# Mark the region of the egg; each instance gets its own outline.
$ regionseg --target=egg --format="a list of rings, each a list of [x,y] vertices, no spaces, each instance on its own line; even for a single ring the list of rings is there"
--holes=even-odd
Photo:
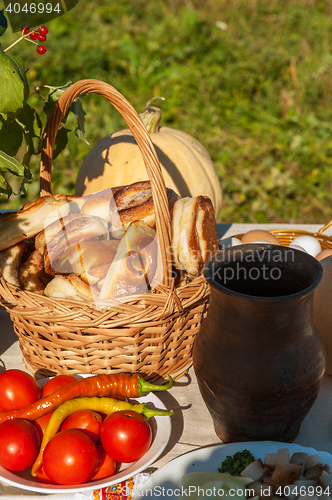
[[[235,237],[230,237],[223,239],[219,240],[219,247],[220,249],[224,249],[232,247],[237,245],[241,245],[242,243],[240,239]]]
[[[315,237],[308,235],[302,235],[300,236],[295,238],[289,245],[290,249],[291,248],[295,246],[299,246],[305,249],[307,253],[315,257],[317,254],[321,252],[321,246],[319,242]]]
[[[332,247],[331,249],[327,249],[323,250],[316,255],[315,258],[320,261],[329,256],[332,256]]]
[[[270,232],[263,230],[251,230],[246,233],[243,236],[241,240],[243,244],[245,244],[264,241],[264,242],[271,243],[276,245],[280,245],[281,244],[277,237],[270,233]]]

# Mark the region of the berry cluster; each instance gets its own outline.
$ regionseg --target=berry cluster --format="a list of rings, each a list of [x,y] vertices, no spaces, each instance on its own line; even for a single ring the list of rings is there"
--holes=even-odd
[[[22,37],[27,38],[28,34],[30,39],[29,41],[31,41],[37,45],[37,53],[41,55],[45,54],[47,50],[45,46],[37,42],[45,43],[47,39],[48,30],[49,29],[45,26],[36,27],[24,25],[22,28]]]

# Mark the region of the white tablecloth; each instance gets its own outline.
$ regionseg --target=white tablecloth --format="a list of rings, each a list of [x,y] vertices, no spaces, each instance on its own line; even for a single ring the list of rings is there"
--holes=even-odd
[[[173,387],[170,391],[157,394],[168,408],[175,410],[172,419],[172,431],[170,440],[163,454],[148,470],[150,472],[162,466],[179,455],[203,446],[220,442],[214,431],[212,420],[201,398],[193,369],[191,368],[187,376],[182,377]],[[325,375],[317,400],[303,422],[296,443],[314,448],[319,451],[326,451],[332,453],[332,376]],[[12,325],[11,321],[5,310],[0,308],[0,323],[1,327],[0,334],[1,341],[0,346],[0,369],[19,368],[29,370],[24,363]],[[218,237],[226,237],[236,234],[240,234],[257,227],[257,224],[236,224],[232,225],[218,225]],[[310,232],[316,232],[322,225],[291,225],[293,229],[304,229]],[[287,228],[287,225],[280,225],[262,224],[258,227],[262,229],[281,228]],[[2,486],[2,494],[10,495],[14,491]],[[328,228],[325,234],[332,235],[332,228]],[[15,490],[13,498],[20,493]],[[22,491],[21,493],[27,496],[29,493]]]

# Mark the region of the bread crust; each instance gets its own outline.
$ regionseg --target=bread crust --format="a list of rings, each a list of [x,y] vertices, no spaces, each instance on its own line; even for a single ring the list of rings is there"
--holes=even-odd
[[[0,252],[0,275],[9,283],[15,286],[20,287],[19,275],[19,271],[23,257],[23,256],[27,249],[27,245],[26,242],[22,242],[5,249]]]
[[[144,293],[150,290],[156,273],[159,253],[156,231],[148,226],[138,225],[130,225],[120,242],[115,256],[106,276],[103,281],[99,296],[100,299],[116,299]]]
[[[70,245],[65,249],[65,254],[68,259],[75,274],[81,278],[86,284],[93,285],[97,283],[105,277],[116,253],[119,244],[119,240],[103,240],[95,241],[87,240],[76,244]]]
[[[203,265],[218,249],[218,241],[214,208],[209,197],[202,196],[198,196],[197,205],[196,222],[195,226],[199,244],[201,261]]]
[[[82,214],[72,214],[55,222],[44,230],[44,234],[36,236],[36,248],[43,254],[45,263],[45,271],[52,275],[57,274],[72,273],[72,268],[65,254],[65,249],[70,245],[79,243],[85,240],[90,240],[109,239],[108,226],[105,220],[94,216]]]
[[[204,265],[208,258],[214,254],[218,248],[218,243],[214,211],[211,200],[205,196],[192,197],[182,198],[174,203],[171,226],[172,234],[172,256],[173,264],[175,268],[185,272],[191,276],[196,276],[202,272]]]
[[[91,287],[85,283],[78,277],[74,274],[66,276],[58,275],[53,278],[48,284],[45,288],[44,292],[46,296],[54,298],[70,299],[82,301],[89,300],[93,300],[98,297],[98,291],[93,287]]]
[[[27,260],[21,264],[18,274],[19,280],[20,285],[22,289],[26,290],[43,295],[45,287],[49,282],[51,278],[50,276],[46,274],[44,267],[44,260],[42,255],[35,249],[29,256]]]
[[[10,247],[26,239],[34,236],[44,229],[45,225],[49,225],[59,218],[68,215],[70,210],[70,206],[68,202],[67,197],[60,194],[57,198],[49,196],[39,198],[36,202],[27,203],[22,210],[0,214],[0,251]]]
[[[105,190],[92,194],[86,197],[86,200],[83,204],[81,208],[81,213],[100,217],[104,219],[108,222],[111,222],[114,211],[115,210],[111,210],[113,204],[115,208],[114,194],[118,191],[124,187],[120,186],[118,187],[105,189]]]
[[[155,210],[152,195],[151,185],[149,181],[141,181],[119,189],[114,195],[114,203],[110,208],[110,214],[112,222],[110,230],[111,234],[114,238],[122,237],[127,227],[134,222],[139,222],[155,229],[156,225]],[[168,204],[170,212],[172,211],[175,201],[179,199],[179,195],[172,190],[168,188],[166,190],[167,194]]]

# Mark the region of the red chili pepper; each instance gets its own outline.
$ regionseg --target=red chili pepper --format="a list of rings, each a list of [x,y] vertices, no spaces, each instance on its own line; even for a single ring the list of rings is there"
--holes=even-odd
[[[67,401],[79,397],[91,397],[96,396],[100,397],[107,396],[105,397],[121,395],[130,398],[137,398],[150,391],[164,391],[172,388],[174,381],[169,375],[169,383],[165,385],[155,385],[145,381],[139,374],[130,375],[125,373],[105,375],[107,374],[97,375],[81,379],[59,389],[53,393],[39,400],[23,409],[14,411],[0,411],[0,423],[6,420],[17,418],[24,418],[30,420],[34,420],[54,410]]]

